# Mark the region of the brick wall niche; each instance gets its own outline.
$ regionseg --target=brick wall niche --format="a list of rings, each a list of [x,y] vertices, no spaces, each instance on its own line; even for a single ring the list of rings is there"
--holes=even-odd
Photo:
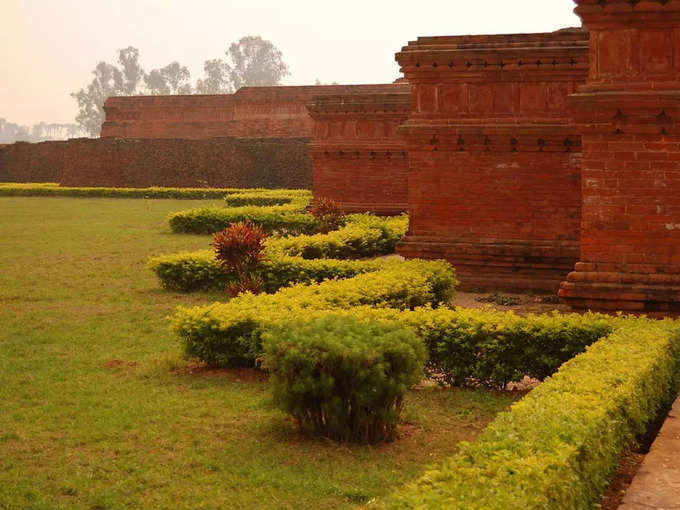
[[[397,249],[404,257],[447,258],[456,268],[463,288],[526,289],[554,292],[577,260],[579,252],[581,132],[571,122],[566,98],[586,79],[588,68],[588,32],[578,29],[567,29],[553,33],[486,36],[424,37],[408,44],[396,57],[411,88],[411,114],[400,130],[405,139],[409,158],[408,192],[411,221],[408,233]]]
[[[334,199],[346,212],[360,212],[369,211],[386,215],[402,213],[408,209],[408,194],[407,183],[408,161],[405,143],[397,133],[397,128],[408,118],[410,107],[410,89],[408,85],[386,85],[384,94],[354,94],[321,96],[308,103],[307,108],[315,124],[310,151],[313,163],[313,185],[314,195]]]
[[[582,177],[583,209],[580,260],[561,287],[560,297],[572,307],[652,313],[680,313],[680,1],[577,0],[577,13],[591,32],[589,81],[571,98],[583,131],[583,170]]]

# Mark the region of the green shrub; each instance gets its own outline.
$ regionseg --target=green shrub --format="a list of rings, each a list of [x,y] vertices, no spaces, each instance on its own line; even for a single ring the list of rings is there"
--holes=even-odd
[[[226,188],[169,188],[161,187],[139,188],[80,187],[62,187],[55,183],[0,183],[0,196],[61,196],[103,198],[137,198],[160,199],[221,199],[232,194],[257,196],[259,194],[266,194],[273,191],[283,194],[288,194],[292,196],[309,196],[310,192],[306,190],[277,190]]]
[[[343,280],[333,280],[311,285],[295,285],[281,290],[275,294],[263,294],[256,296],[244,294],[226,303],[218,303],[208,306],[189,308],[179,308],[171,320],[174,331],[180,336],[186,356],[197,358],[209,364],[219,366],[251,366],[262,353],[261,336],[263,328],[277,322],[284,321],[296,316],[309,316],[319,310],[341,309],[364,305],[409,309],[428,304],[437,305],[451,301],[456,282],[452,267],[444,261],[397,260],[384,263],[385,269]]]
[[[509,412],[499,415],[474,443],[462,443],[460,453],[445,461],[438,469],[427,472],[419,481],[400,491],[378,507],[394,509],[464,509],[515,510],[550,509],[559,510],[590,509],[599,500],[616,468],[622,451],[630,446],[669,401],[677,395],[678,355],[679,340],[677,328],[671,329],[668,324],[629,320],[606,338],[590,346],[586,352],[565,363],[556,374],[534,390]]]
[[[274,328],[263,335],[265,356],[263,366],[270,372],[275,402],[294,417],[301,427],[338,441],[368,443],[394,440],[406,390],[421,379],[426,353],[423,343],[410,331],[397,324],[381,323],[366,324],[351,317],[330,316]]]
[[[290,234],[311,233],[315,232],[317,227],[316,221],[311,215],[298,212],[301,208],[294,204],[272,207],[260,207],[250,206],[234,208],[204,207],[170,214],[168,220],[172,231],[177,233],[210,234],[224,229],[232,223],[243,221],[250,221],[258,225],[267,232],[277,232]]]

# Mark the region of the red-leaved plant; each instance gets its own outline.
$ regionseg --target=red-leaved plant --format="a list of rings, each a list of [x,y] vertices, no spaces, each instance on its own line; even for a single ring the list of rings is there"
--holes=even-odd
[[[331,199],[324,197],[315,197],[312,201],[309,207],[309,211],[317,220],[319,224],[319,231],[325,234],[339,227],[344,217],[344,213],[339,204]]]
[[[262,282],[261,278],[254,276],[253,272],[264,257],[265,239],[269,236],[259,226],[249,221],[233,223],[223,231],[215,233],[211,245],[215,252],[217,261],[221,269],[236,274],[238,280],[234,283],[228,284],[226,289],[233,298],[242,292],[250,291],[255,294],[259,293]]]

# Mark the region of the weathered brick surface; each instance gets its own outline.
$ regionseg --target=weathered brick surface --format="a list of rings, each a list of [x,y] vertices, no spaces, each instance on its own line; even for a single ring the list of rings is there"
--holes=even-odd
[[[311,184],[311,161],[307,150],[308,139],[254,139],[216,138],[200,140],[166,139],[140,139],[132,140],[103,138],[87,140],[74,140],[67,142],[64,154],[64,170],[61,182],[63,186],[97,186],[130,187],[165,186],[176,187],[257,187],[280,188],[309,188]]]
[[[229,136],[247,138],[301,138],[312,137],[313,123],[305,106],[313,97],[323,95],[382,92],[387,85],[333,85],[329,86],[307,86],[245,87],[230,95],[151,96],[121,97],[110,98],[105,102],[106,119],[101,132],[101,137],[138,138],[176,138],[195,139]]]
[[[360,212],[369,211],[381,214],[396,214],[408,210],[408,191],[407,187],[408,161],[404,140],[397,134],[398,126],[407,119],[410,108],[410,90],[408,85],[385,86],[387,92],[380,94],[349,94],[318,97],[306,105],[315,124],[310,150],[313,161],[313,188],[315,196],[324,196],[337,201],[346,212]]]
[[[400,130],[406,140],[409,157],[409,204],[411,222],[408,234],[398,247],[400,253],[409,257],[446,258],[457,268],[463,288],[516,288],[554,291],[578,257],[580,209],[580,132],[571,124],[566,97],[585,81],[588,65],[588,34],[582,30],[567,30],[554,33],[498,36],[429,37],[410,43],[396,57],[412,89],[411,116]]]
[[[12,144],[0,146],[0,182],[59,182],[62,175],[64,150],[66,142],[61,141],[35,143],[19,142]]]
[[[573,307],[653,313],[680,313],[680,105],[680,2],[649,1],[634,3],[611,0],[597,3],[587,0],[577,0],[577,12],[591,31],[590,72],[588,82],[571,98],[583,133],[583,209],[580,262],[562,285],[560,296]]]

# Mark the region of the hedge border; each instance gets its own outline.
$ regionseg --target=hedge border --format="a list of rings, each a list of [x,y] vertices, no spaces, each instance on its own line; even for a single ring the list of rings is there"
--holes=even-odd
[[[674,399],[678,389],[678,363],[680,352],[680,328],[671,322],[654,323],[645,319],[618,320],[614,332],[589,347],[586,352],[564,363],[556,373],[505,413],[501,413],[474,443],[462,443],[458,454],[446,460],[439,468],[429,471],[416,482],[400,490],[374,507],[384,509],[461,509],[482,508],[490,510],[549,509],[561,510],[590,509],[601,497],[615,471],[623,450],[632,445],[665,406]]]
[[[224,199],[226,195],[235,194],[245,194],[266,192],[271,190],[262,188],[167,188],[161,187],[139,188],[82,187],[62,187],[55,183],[0,183],[0,196],[58,196],[104,198],[135,198],[158,199]],[[284,194],[299,195],[310,195],[309,190],[275,190]]]

